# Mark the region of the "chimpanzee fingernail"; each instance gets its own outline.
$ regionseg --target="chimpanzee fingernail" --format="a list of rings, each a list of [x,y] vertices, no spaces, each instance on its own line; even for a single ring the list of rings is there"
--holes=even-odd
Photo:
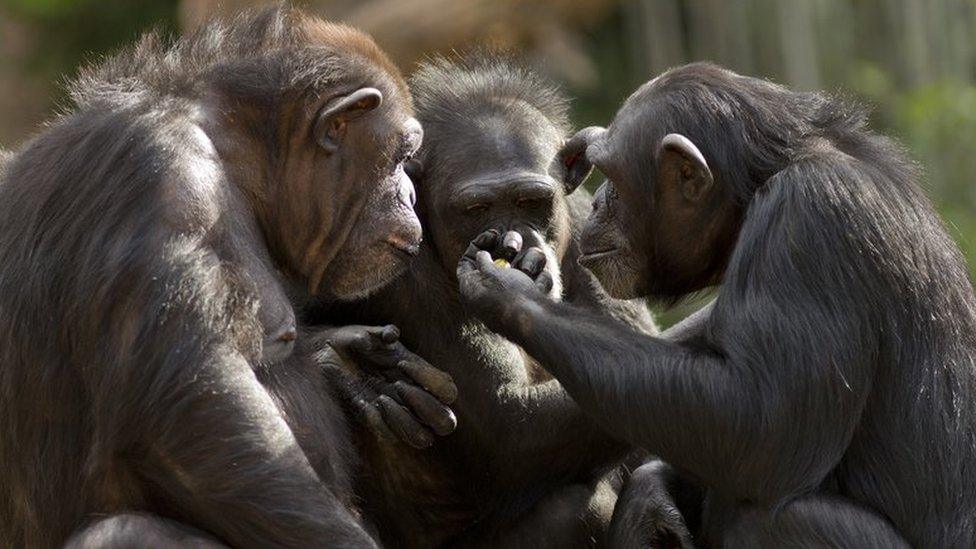
[[[510,231],[503,236],[502,250],[506,255],[506,259],[511,259],[522,249],[522,237],[520,233],[514,231]]]

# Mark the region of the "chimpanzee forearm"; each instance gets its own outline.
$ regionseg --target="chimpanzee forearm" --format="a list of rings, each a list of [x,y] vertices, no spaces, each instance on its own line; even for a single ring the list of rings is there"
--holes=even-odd
[[[837,411],[836,423],[810,436],[797,437],[795,423],[812,422],[823,412],[801,396],[824,391],[819,387],[789,388],[797,393],[780,396],[763,391],[763,380],[755,378],[747,366],[704,348],[691,347],[636,333],[625,326],[590,315],[568,305],[550,301],[541,295],[524,295],[524,301],[504,318],[490,325],[529,351],[559,380],[581,408],[609,432],[683,467],[709,485],[726,487],[730,492],[749,497],[780,497],[795,490],[807,488],[796,484],[828,470],[832,464],[823,448],[833,446],[851,418]],[[793,462],[780,477],[762,480],[767,468],[757,455],[785,456]],[[805,452],[787,451],[799,447]]]
[[[101,518],[73,535],[64,545],[65,549],[87,549],[95,547],[192,547],[196,549],[226,549],[226,546],[207,534],[191,527],[159,516],[139,513],[124,513]]]
[[[586,472],[594,467],[615,461],[629,450],[630,445],[612,437],[584,413],[557,380],[531,383],[521,371],[517,377],[507,378],[475,368],[459,368],[452,373],[463,398],[458,402],[459,423],[479,439],[479,453],[496,454],[487,461],[497,466],[496,481],[518,485],[539,480],[551,474],[564,476],[570,471]],[[517,466],[512,466],[513,456],[517,456]]]
[[[703,358],[675,344],[640,334],[623,325],[563,303],[553,302],[543,297],[525,296],[525,300],[509,321],[490,323],[491,327],[524,348],[553,374],[573,399],[603,429],[612,435],[660,454],[666,459],[684,463],[686,458],[681,455],[687,453],[689,458],[698,459],[698,451],[686,450],[664,440],[665,433],[682,424],[681,431],[690,431],[696,427],[688,422],[705,424],[709,420],[700,409],[690,418],[692,411],[675,411],[667,401],[650,397],[661,393],[673,395],[676,402],[681,402],[683,391],[706,395],[706,378],[695,374],[703,367],[692,363]],[[679,367],[687,376],[654,375],[654,370],[669,371]],[[674,385],[670,390],[651,390],[650,384]],[[673,446],[668,453],[663,453],[662,443]],[[704,409],[721,409],[716,402]],[[639,410],[642,417],[634,417]]]
[[[715,304],[715,301],[711,301],[679,322],[667,329],[659,335],[660,338],[668,341],[679,342],[687,342],[692,341],[703,336],[707,323]]]
[[[432,269],[421,276],[419,270],[401,278],[388,289],[351,311],[337,311],[363,322],[390,322],[400,328],[404,345],[450,375],[457,387],[458,401],[452,406],[458,417],[459,431],[453,435],[479,456],[479,462],[490,468],[495,482],[522,487],[528,482],[544,481],[552,475],[566,476],[576,471],[584,472],[614,461],[630,449],[630,445],[610,436],[584,413],[557,381],[532,382],[527,369],[527,360],[520,349],[487,330],[481,323],[467,316],[457,301],[442,297],[456,295],[452,281],[443,279],[440,271]],[[418,310],[438,311],[448,319],[433,323],[417,314]]]
[[[159,431],[148,442],[148,458],[138,473],[159,490],[170,503],[194,518],[194,522],[236,546],[353,547],[372,547],[373,542],[327,487],[322,484],[266,390],[260,385],[248,363],[233,351],[215,349],[196,372],[196,384],[171,402],[157,401],[153,411],[153,424]],[[184,351],[175,355],[183,359],[194,354]]]

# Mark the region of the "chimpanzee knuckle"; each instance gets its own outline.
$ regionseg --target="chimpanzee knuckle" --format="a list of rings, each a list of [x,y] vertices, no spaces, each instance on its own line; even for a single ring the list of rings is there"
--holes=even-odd
[[[385,330],[388,326],[363,326],[361,329],[364,335],[378,339],[382,337]]]
[[[396,326],[392,325],[386,325],[380,329],[380,338],[382,342],[389,345],[397,342],[400,336],[400,331]]]
[[[414,353],[407,349],[407,347],[401,342],[398,341],[388,346],[389,366],[392,368],[399,368],[399,364],[404,361],[419,358]]]
[[[376,351],[384,347],[379,338],[379,336],[375,336],[364,330],[357,334],[353,341],[353,348],[364,355],[370,356],[376,353]]]
[[[381,395],[378,400],[379,406],[384,419],[399,439],[416,448],[429,448],[434,442],[434,436],[422,425],[417,421],[407,409],[386,395]]]
[[[378,408],[371,404],[361,400],[361,405],[358,406],[359,411],[362,416],[365,423],[371,432],[379,439],[386,442],[394,442],[398,440],[397,437],[387,424]]]

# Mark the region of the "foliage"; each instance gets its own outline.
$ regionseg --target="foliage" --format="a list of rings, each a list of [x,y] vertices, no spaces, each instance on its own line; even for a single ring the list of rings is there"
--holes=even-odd
[[[972,179],[976,169],[976,86],[949,80],[943,80],[907,90],[899,90],[892,83],[887,73],[873,65],[865,64],[855,70],[850,80],[853,90],[876,107],[874,126],[899,138],[920,163],[926,175],[925,184],[930,195],[942,214],[950,233],[955,237],[973,269],[976,264],[976,192]]]
[[[25,60],[28,73],[35,77],[47,80],[61,80],[82,64],[132,41],[147,29],[154,28],[173,33],[177,30],[176,16],[179,0],[4,0],[2,11],[30,29],[31,34],[43,40],[43,47],[30,48],[29,57]]]

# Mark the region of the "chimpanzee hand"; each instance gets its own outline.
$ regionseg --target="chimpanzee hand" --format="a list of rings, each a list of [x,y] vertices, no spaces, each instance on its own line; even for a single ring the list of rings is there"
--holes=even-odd
[[[393,325],[375,327],[353,325],[326,329],[309,336],[308,345],[313,345],[320,363],[336,362],[347,374],[359,379],[359,383],[347,384],[347,397],[357,413],[361,415],[369,429],[379,438],[390,441],[398,439],[416,448],[426,448],[434,443],[434,434],[443,436],[452,433],[457,425],[455,415],[448,405],[457,399],[457,389],[451,377],[446,373],[433,367],[423,359],[405,348],[399,340],[399,330]]]
[[[491,320],[508,316],[511,312],[511,307],[523,296],[534,293],[548,294],[554,285],[551,275],[545,271],[546,257],[543,251],[535,247],[522,251],[522,239],[518,232],[511,231],[500,237],[497,230],[488,230],[474,239],[460,260],[457,271],[460,293],[465,304],[491,327]]]

